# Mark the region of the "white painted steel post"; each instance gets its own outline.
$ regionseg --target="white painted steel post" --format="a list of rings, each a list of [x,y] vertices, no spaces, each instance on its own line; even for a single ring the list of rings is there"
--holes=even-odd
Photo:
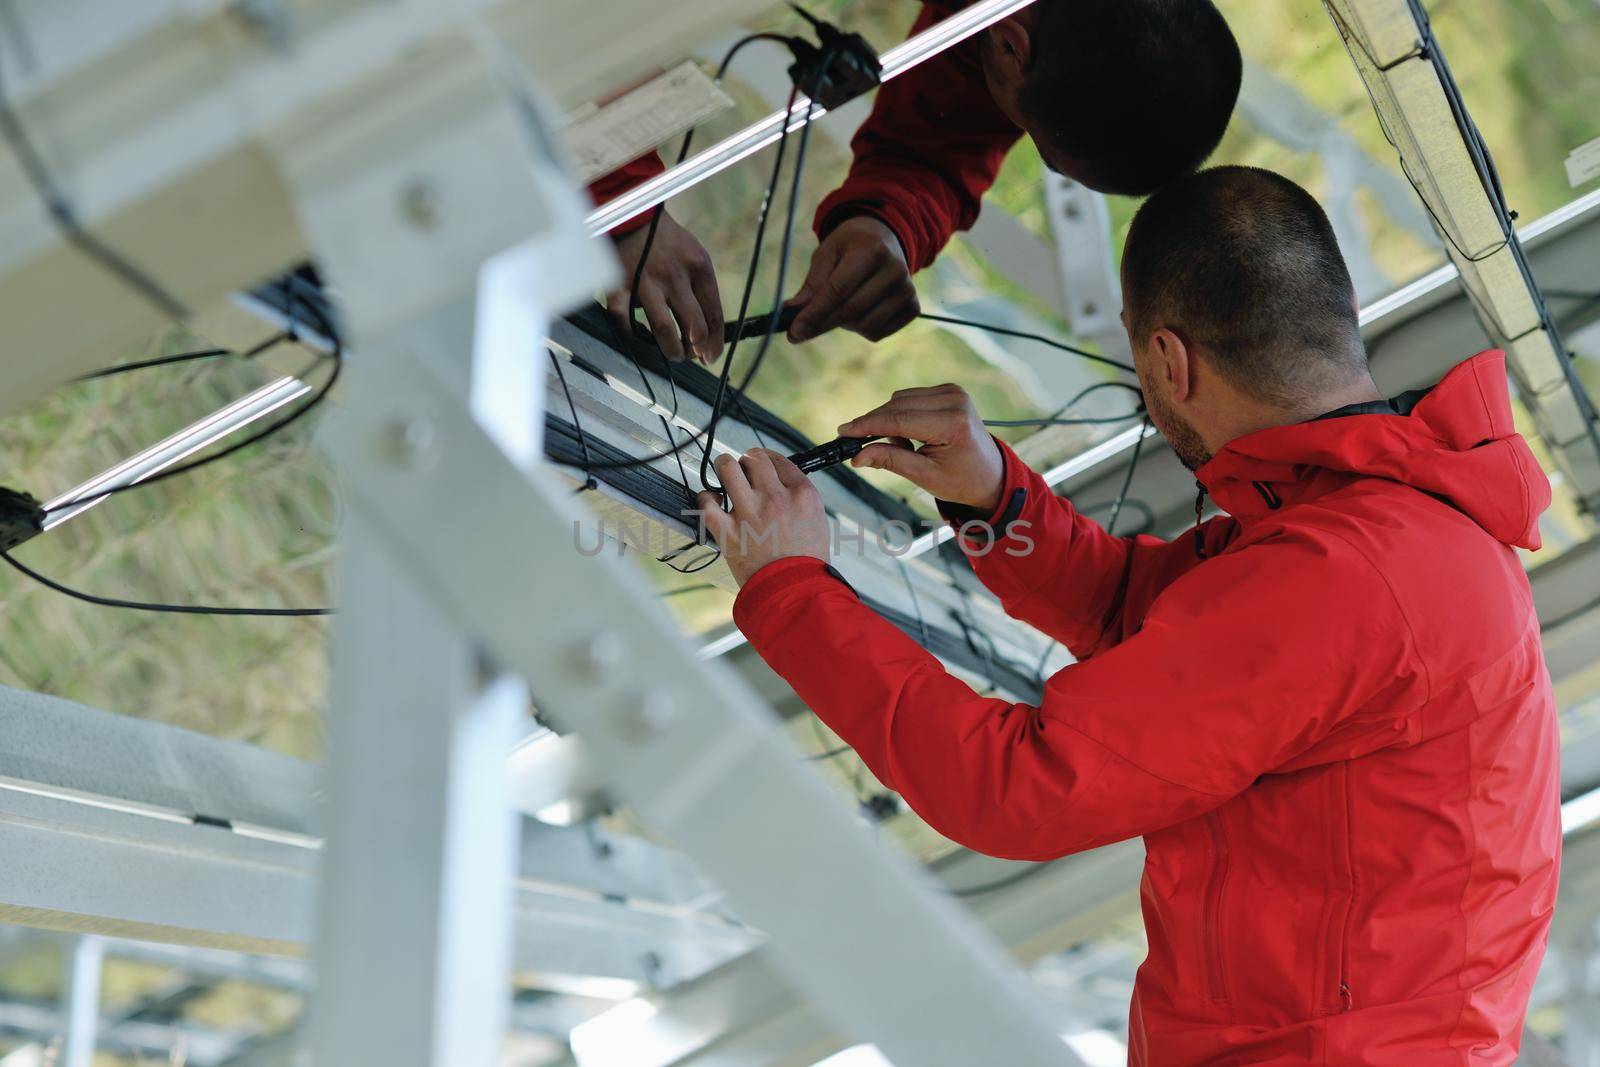
[[[62,1049],[58,1067],[93,1067],[99,1021],[101,978],[104,949],[104,942],[96,936],[79,936],[66,945],[67,971],[63,1000],[64,1031]]]

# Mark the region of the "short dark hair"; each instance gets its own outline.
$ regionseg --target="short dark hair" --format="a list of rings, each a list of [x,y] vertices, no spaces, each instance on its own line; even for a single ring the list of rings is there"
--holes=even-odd
[[[1238,96],[1242,73],[1242,57],[1229,25],[1210,0],[1039,0],[1035,7],[1030,68],[1019,99],[1024,114],[1058,150],[1075,161],[1073,177],[1099,192],[1143,196],[1202,165],[1223,137]]]
[[[1124,303],[1130,329],[1138,340],[1165,326],[1208,354],[1234,386],[1268,402],[1296,408],[1366,365],[1350,276],[1328,218],[1314,198],[1296,183],[1266,169],[1220,165],[1180,180],[1154,194],[1141,207],[1131,225],[1123,255]]]

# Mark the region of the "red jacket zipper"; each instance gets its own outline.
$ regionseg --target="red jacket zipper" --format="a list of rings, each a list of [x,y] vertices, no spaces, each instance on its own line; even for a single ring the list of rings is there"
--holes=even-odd
[[[1203,923],[1209,998],[1214,1001],[1228,1000],[1226,976],[1222,955],[1222,940],[1220,927],[1222,919],[1222,897],[1229,867],[1229,855],[1226,837],[1219,823],[1221,818],[1215,811],[1204,817],[1213,853],[1212,873],[1206,887]]]

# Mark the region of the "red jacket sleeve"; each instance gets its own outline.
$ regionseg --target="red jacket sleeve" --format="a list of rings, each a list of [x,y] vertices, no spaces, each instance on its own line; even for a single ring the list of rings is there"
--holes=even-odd
[[[1151,536],[1115,537],[1060,497],[1005,444],[997,441],[1006,467],[1000,505],[992,515],[974,517],[944,504],[940,509],[958,530],[958,541],[980,579],[999,598],[1007,613],[1063,643],[1080,661],[1121,641],[1160,589],[1201,562],[1190,534],[1171,543]],[[1223,517],[1206,523],[1206,544],[1213,550],[1226,543],[1234,528],[1233,520]]]
[[[969,228],[976,219],[983,194],[991,187],[1007,151],[1022,134],[992,101],[978,57],[976,36],[895,78],[879,89],[870,115],[851,142],[853,162],[845,183],[821,203],[813,224],[820,238],[850,214],[871,214],[883,220],[897,233],[912,272],[930,265],[955,231]],[[928,0],[910,31],[917,34],[965,5],[948,0]]]
[[[602,206],[623,193],[664,171],[665,164],[657,153],[651,152],[634,160],[595,180],[588,187],[591,199],[596,206]],[[648,223],[651,211],[647,210],[625,220],[606,232],[614,238],[630,232]]]
[[[738,595],[734,617],[757,651],[911,808],[940,833],[974,850],[1006,858],[1043,860],[1154,831],[1214,809],[1278,766],[1353,758],[1405,739],[1398,726],[1424,702],[1427,685],[1408,629],[1388,587],[1366,558],[1330,539],[1288,535],[1209,560],[1166,587],[1137,631],[1114,647],[1053,675],[1039,707],[981,697],[903,633],[876,615],[814,558],[784,558],[760,570]],[[1337,599],[1366,606],[1361,626],[1330,627],[1315,605]]]

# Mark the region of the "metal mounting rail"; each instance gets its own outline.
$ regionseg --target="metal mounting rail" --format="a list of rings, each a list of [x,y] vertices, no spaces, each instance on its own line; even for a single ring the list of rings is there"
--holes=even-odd
[[[618,224],[671,198],[772,144],[787,130],[796,131],[806,120],[808,111],[814,121],[827,111],[800,93],[791,107],[773,113],[597,208],[584,221],[591,234],[603,234]],[[882,54],[881,80],[885,83],[1030,5],[1035,0],[982,0]]]

